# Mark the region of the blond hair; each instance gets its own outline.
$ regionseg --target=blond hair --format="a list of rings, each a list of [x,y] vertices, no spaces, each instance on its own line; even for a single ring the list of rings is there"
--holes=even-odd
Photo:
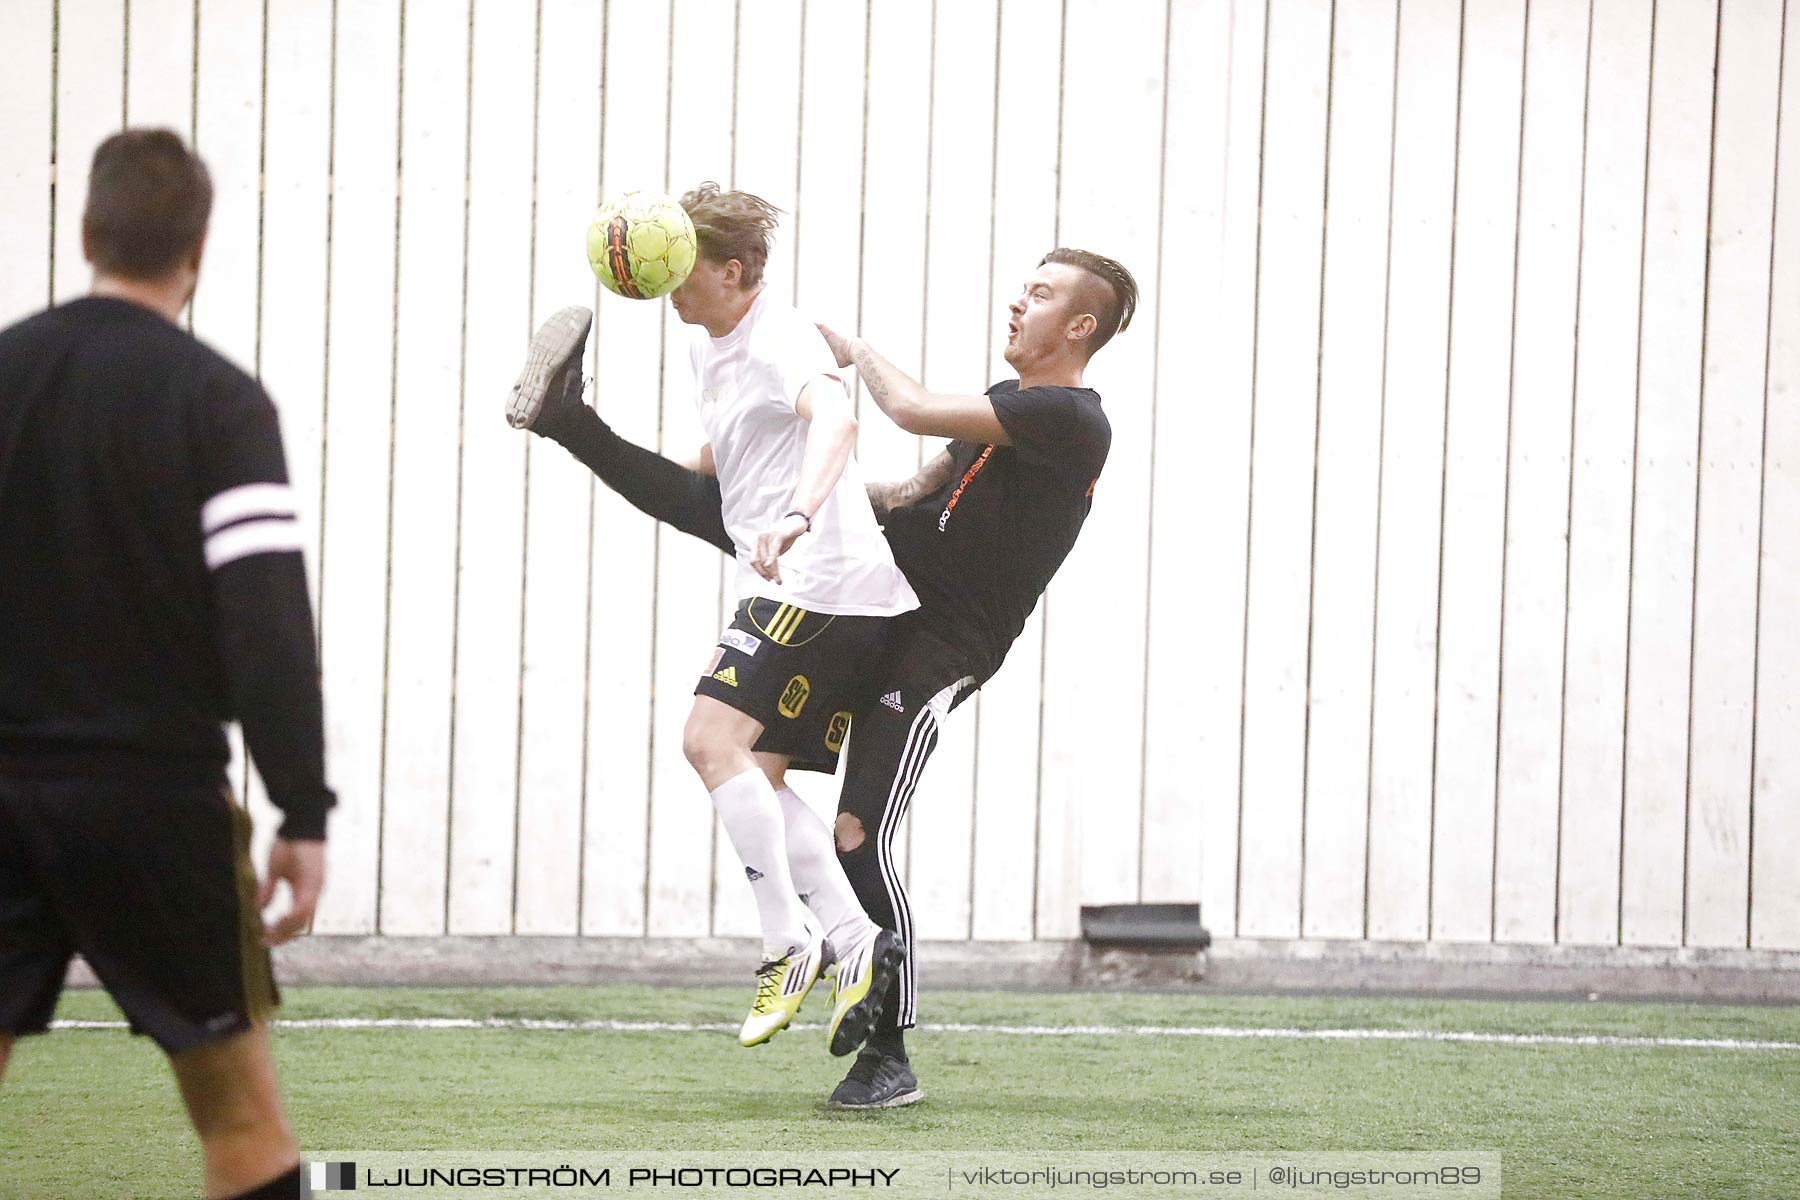
[[[780,210],[765,200],[747,192],[721,190],[716,183],[707,181],[682,196],[680,202],[695,226],[701,255],[714,263],[723,264],[736,258],[742,265],[741,287],[747,291],[759,285],[770,253]]]

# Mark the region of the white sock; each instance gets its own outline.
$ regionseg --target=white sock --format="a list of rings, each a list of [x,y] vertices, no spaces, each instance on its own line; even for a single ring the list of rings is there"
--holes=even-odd
[[[785,853],[786,835],[781,803],[763,772],[754,768],[726,781],[711,793],[712,801],[735,851],[745,867],[759,911],[765,949],[778,956],[806,943],[807,912],[797,896]]]
[[[792,878],[802,900],[825,925],[825,939],[840,956],[878,928],[862,908],[837,856],[832,835],[828,827],[790,787],[784,787],[777,792],[786,826],[786,852]]]

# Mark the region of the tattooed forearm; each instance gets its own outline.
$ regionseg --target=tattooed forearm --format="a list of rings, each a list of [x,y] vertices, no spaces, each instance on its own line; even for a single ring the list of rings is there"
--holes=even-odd
[[[893,483],[871,483],[866,484],[866,491],[873,510],[878,519],[886,517],[893,509],[905,502],[899,498],[904,485]]]
[[[863,383],[877,403],[884,411],[888,411],[892,398],[891,388],[884,376],[882,361],[865,340],[857,337],[852,344],[852,357]]]
[[[931,494],[943,485],[954,472],[954,461],[946,451],[938,455],[909,480],[897,483],[871,483],[866,485],[866,490],[877,517],[885,517],[894,509],[912,504]]]

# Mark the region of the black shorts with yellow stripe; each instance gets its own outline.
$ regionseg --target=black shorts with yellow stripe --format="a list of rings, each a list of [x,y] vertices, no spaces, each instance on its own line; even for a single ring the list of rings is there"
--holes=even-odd
[[[279,1001],[256,900],[257,881],[249,856],[250,822],[221,779],[200,768],[50,777],[9,773],[0,761],[0,1033],[29,1034],[47,1030],[72,956],[81,954],[127,1018],[132,1032],[147,1035],[173,1055],[233,1036],[271,1015]]]
[[[754,750],[787,756],[793,768],[834,773],[861,687],[883,645],[890,618],[869,616],[848,616],[819,613],[759,596],[740,602],[694,692],[715,699],[759,721],[765,729]]]

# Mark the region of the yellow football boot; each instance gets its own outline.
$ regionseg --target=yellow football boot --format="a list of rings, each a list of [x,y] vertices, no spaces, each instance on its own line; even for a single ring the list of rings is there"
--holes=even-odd
[[[820,932],[807,928],[807,943],[790,948],[786,954],[765,960],[757,972],[758,986],[756,998],[740,1032],[740,1044],[749,1047],[765,1043],[791,1021],[819,976],[823,959],[823,940]]]
[[[828,1045],[833,1056],[844,1056],[856,1050],[865,1042],[881,1015],[888,991],[905,958],[904,946],[893,932],[878,928],[850,949],[836,964],[833,1016],[828,1031]]]

